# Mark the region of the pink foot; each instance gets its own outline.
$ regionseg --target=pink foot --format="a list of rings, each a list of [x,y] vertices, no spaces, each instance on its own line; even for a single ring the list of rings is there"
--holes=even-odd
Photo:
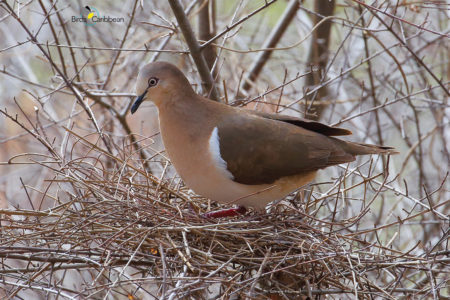
[[[246,209],[244,206],[239,206],[235,208],[233,208],[220,210],[207,213],[203,214],[204,217],[209,218],[215,218],[230,217],[234,216],[241,215],[245,214],[247,210]]]

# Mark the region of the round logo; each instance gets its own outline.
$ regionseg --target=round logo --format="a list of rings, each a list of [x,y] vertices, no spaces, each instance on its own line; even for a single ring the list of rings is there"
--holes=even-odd
[[[83,9],[82,7],[81,16],[84,20],[85,18],[85,24],[88,26],[93,26],[100,16],[100,15],[97,9],[91,6],[85,6]]]

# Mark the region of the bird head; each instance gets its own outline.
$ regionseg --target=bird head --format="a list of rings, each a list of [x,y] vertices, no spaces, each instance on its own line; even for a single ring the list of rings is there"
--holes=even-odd
[[[137,79],[136,88],[136,93],[138,96],[135,100],[131,108],[131,113],[135,113],[143,101],[149,100],[153,101],[158,106],[164,103],[167,103],[173,100],[175,95],[181,95],[193,92],[189,82],[180,70],[175,66],[166,62],[153,62],[155,63],[150,63],[141,68]]]

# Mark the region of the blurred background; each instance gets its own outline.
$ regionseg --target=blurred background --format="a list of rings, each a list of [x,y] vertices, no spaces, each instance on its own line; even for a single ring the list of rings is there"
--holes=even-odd
[[[181,68],[199,94],[213,96],[211,86],[215,86],[218,100],[232,105],[308,118],[349,129],[353,132],[352,141],[393,146],[401,153],[391,157],[361,157],[354,163],[324,170],[304,194],[290,197],[307,213],[328,221],[343,220],[349,232],[361,231],[397,222],[395,226],[367,234],[367,241],[378,240],[400,251],[410,251],[418,256],[448,249],[450,137],[449,78],[450,73],[449,4],[445,1],[359,1],[355,0],[297,1],[202,1],[169,1],[181,4],[182,14],[177,14],[167,1],[99,1],[95,2],[34,0],[23,2],[8,0],[0,3],[0,209],[45,211],[71,200],[73,195],[85,193],[63,180],[73,172],[72,163],[78,160],[93,166],[103,162],[107,171],[117,167],[107,159],[115,157],[125,161],[132,159],[141,162],[141,167],[172,189],[185,189],[167,159],[159,135],[157,109],[148,101],[132,116],[127,112],[134,97],[134,85],[140,67],[149,62],[159,60],[169,61]],[[210,83],[193,58],[196,54],[186,42],[185,28],[179,26],[182,17],[187,18],[213,79]],[[17,279],[16,284],[3,286],[4,295],[15,290],[23,278]],[[448,279],[448,274],[434,283],[442,286]],[[86,157],[101,148],[99,156]],[[14,294],[34,292],[25,290]]]

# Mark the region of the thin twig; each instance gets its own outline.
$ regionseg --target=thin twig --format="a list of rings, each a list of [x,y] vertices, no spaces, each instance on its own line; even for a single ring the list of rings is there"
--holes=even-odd
[[[211,99],[219,101],[219,95],[214,84],[214,80],[209,69],[206,61],[203,55],[199,44],[192,29],[188,19],[181,5],[178,0],[169,0],[169,3],[176,18],[179,26],[182,32],[188,46],[190,50],[190,54],[192,57],[197,67],[199,73],[205,85],[207,93]]]

